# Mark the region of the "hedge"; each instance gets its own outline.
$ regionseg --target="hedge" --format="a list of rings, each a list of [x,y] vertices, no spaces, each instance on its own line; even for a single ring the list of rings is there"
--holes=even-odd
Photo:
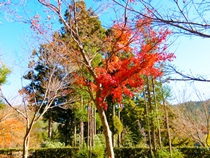
[[[30,155],[29,158],[77,158],[80,149],[79,148],[65,147],[67,148],[49,148],[33,149],[29,150]],[[143,148],[127,147],[123,147],[121,148],[114,148],[115,156],[117,158],[150,158],[151,156],[148,148]],[[185,158],[210,158],[210,150],[209,148],[193,147],[185,147],[181,148],[175,148],[177,149],[183,153],[184,157]],[[19,149],[0,149],[0,157],[3,158],[20,158],[22,153],[23,152]],[[95,151],[91,151],[86,149],[82,149],[80,150],[86,151],[86,155],[88,155],[84,157],[93,158],[97,158]]]
[[[114,149],[115,155],[116,158],[146,158],[151,157],[149,150],[149,148],[143,148],[127,147],[123,147],[121,148],[116,148]]]
[[[0,149],[0,158],[20,158],[22,155],[22,150],[18,149]]]
[[[210,148],[196,147],[181,147],[183,148],[178,148],[178,150],[182,152],[184,155],[184,157],[189,158],[210,158]]]
[[[74,157],[74,156],[79,150],[79,148],[74,148],[69,147],[65,148],[46,148],[36,149],[32,152],[31,153],[29,158],[70,158]]]

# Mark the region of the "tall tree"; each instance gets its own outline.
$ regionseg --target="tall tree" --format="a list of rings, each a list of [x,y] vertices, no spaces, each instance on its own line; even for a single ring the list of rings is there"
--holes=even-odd
[[[8,99],[2,94],[3,99],[6,103],[23,117],[25,121],[25,132],[23,144],[23,158],[27,158],[30,139],[30,134],[35,123],[50,109],[54,107],[64,106],[70,102],[72,98],[68,98],[62,97],[73,92],[69,88],[71,82],[73,82],[73,77],[69,74],[75,69],[72,67],[66,67],[61,65],[61,60],[57,61],[58,52],[60,48],[57,42],[53,41],[50,45],[41,45],[39,51],[34,51],[33,53],[38,56],[29,64],[30,69],[28,74],[24,77],[32,82],[28,86],[24,87],[19,91],[22,96],[24,101],[23,104],[24,110],[18,108],[10,103]],[[62,103],[58,98],[63,98]],[[31,116],[30,113],[32,110],[33,114]]]
[[[143,98],[139,95],[138,94],[134,96],[133,99],[129,98],[124,98],[123,102],[123,106],[121,112],[121,119],[125,130],[127,127],[131,132],[130,141],[133,146],[138,145],[142,141],[145,136],[145,122],[147,122],[142,120],[144,120],[144,116],[145,110],[144,111],[145,106],[143,100]],[[126,146],[126,142],[122,142],[122,146]],[[126,135],[126,131],[125,131],[124,131],[123,135]],[[123,137],[122,139],[124,139]]]
[[[69,4],[65,15],[68,15],[68,19],[62,15],[61,8],[66,4],[59,0],[54,4],[50,3],[47,1],[39,0],[39,2],[55,13],[58,17],[63,25],[64,25],[65,31],[69,33],[69,51],[67,54],[76,61],[76,62],[83,70],[81,74],[75,76],[78,82],[78,85],[87,90],[92,100],[95,104],[101,120],[106,141],[107,153],[109,157],[114,157],[113,147],[111,133],[105,112],[109,105],[106,102],[106,97],[112,95],[115,102],[121,103],[123,95],[126,95],[132,97],[133,95],[132,91],[140,89],[145,81],[142,76],[146,75],[159,76],[162,74],[159,68],[154,64],[173,58],[173,54],[168,54],[165,52],[166,46],[162,45],[169,33],[168,29],[157,30],[153,30],[151,26],[151,20],[146,18],[133,20],[132,25],[126,23],[131,19],[115,23],[106,37],[97,16],[93,16],[92,10],[86,10],[84,1],[73,2]],[[143,39],[149,36],[151,37],[151,43],[145,43]],[[149,34],[145,34],[146,30],[150,30]],[[150,53],[152,50],[156,50],[154,54]],[[96,63],[98,57],[102,60]]]
[[[57,112],[61,113],[65,113],[65,109],[70,108],[72,102],[74,102],[74,98],[76,98],[76,93],[74,96],[72,95],[74,90],[73,90],[71,86],[71,82],[73,81],[71,72],[74,71],[74,67],[71,67],[66,65],[62,63],[62,59],[58,60],[59,59],[53,59],[54,61],[51,59],[55,57],[52,52],[48,49],[53,47],[53,51],[56,51],[56,53],[60,51],[58,48],[60,46],[54,46],[52,45],[56,43],[55,41],[48,45],[42,45],[39,51],[34,51],[32,55],[33,57],[32,61],[30,62],[31,70],[24,77],[25,79],[30,81],[31,83],[24,88],[30,93],[34,93],[32,92],[36,91],[36,94],[34,95],[35,99],[33,98],[32,102],[37,102],[38,104],[41,102],[46,91],[46,87],[45,87],[41,84],[45,82],[49,79],[49,75],[54,66],[57,65],[58,69],[56,69],[56,71],[53,75],[53,77],[59,79],[57,80],[62,80],[63,77],[66,76],[66,78],[63,84],[64,86],[62,90],[63,92],[62,96],[57,97],[54,101],[51,106],[61,105],[66,108],[59,110],[59,107],[50,109],[44,114],[44,118],[48,120],[48,137],[52,139],[52,122],[58,119],[54,117],[59,116],[55,113]],[[43,106],[42,111],[44,107],[45,106]],[[64,105],[61,104],[66,104]]]

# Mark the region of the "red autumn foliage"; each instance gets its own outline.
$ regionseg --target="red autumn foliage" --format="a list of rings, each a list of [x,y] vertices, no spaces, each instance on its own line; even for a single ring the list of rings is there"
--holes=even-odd
[[[143,76],[149,76],[158,77],[162,75],[162,72],[159,64],[166,61],[170,61],[174,58],[174,54],[166,52],[167,45],[163,44],[170,33],[167,29],[154,30],[151,26],[151,19],[141,19],[136,22],[135,28],[131,28],[134,26],[124,26],[124,24],[115,24],[112,28],[112,35],[108,37],[107,41],[111,42],[111,52],[109,52],[108,57],[103,59],[104,63],[101,67],[101,65],[95,68],[96,77],[94,81],[86,83],[84,79],[78,78],[78,82],[84,86],[88,86],[92,88],[92,90],[96,92],[96,98],[95,100],[97,105],[106,109],[108,106],[105,100],[107,96],[112,95],[113,100],[120,104],[122,100],[123,95],[132,97],[134,91],[139,90],[144,84],[144,80]]]

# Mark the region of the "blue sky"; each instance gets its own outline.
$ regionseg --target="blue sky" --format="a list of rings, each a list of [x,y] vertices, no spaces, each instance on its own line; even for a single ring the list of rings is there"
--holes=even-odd
[[[210,39],[205,39],[198,37],[179,37],[169,49],[170,51],[175,53],[176,57],[176,59],[171,63],[176,66],[178,70],[179,70],[186,74],[195,75],[193,76],[199,75],[207,79],[210,79],[210,60],[209,62],[210,54]],[[181,102],[187,100],[205,100],[210,98],[210,83],[202,82],[171,82],[169,85],[171,86],[173,91],[174,91],[174,97],[176,96],[179,98],[175,98],[175,102]],[[199,94],[198,96],[196,95]]]
[[[27,70],[27,65],[29,60],[30,54],[37,42],[33,37],[34,37],[31,33],[30,25],[15,22],[11,22],[4,18],[4,14],[0,12],[0,52],[1,58],[8,66],[12,71],[11,75],[9,76],[8,81],[3,87],[3,91],[6,96],[10,99],[14,98],[17,94],[18,89],[20,89],[22,84],[21,78]],[[204,39],[196,37],[186,37],[180,36],[169,48],[169,52],[175,52],[176,58],[173,63],[178,69],[190,74],[190,73],[202,75],[208,79],[210,79],[210,64],[209,60],[210,56],[210,39]],[[210,83],[188,83],[172,82],[168,84],[171,88],[174,95],[175,101],[173,102],[179,102],[189,100],[199,100],[195,95],[195,91],[201,93],[203,99],[207,99],[210,98],[210,91],[209,93]],[[111,19],[110,13],[106,12],[102,19],[103,24],[107,25],[107,23],[104,19],[104,17],[108,18],[108,15]],[[97,5],[93,1],[89,1],[88,6]],[[29,13],[35,15],[38,10]],[[32,2],[28,7],[35,6]]]

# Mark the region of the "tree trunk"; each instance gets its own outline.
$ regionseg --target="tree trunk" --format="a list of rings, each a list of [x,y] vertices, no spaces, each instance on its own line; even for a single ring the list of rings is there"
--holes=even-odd
[[[161,135],[160,126],[158,115],[158,110],[157,106],[156,93],[154,81],[154,78],[152,78],[152,87],[153,91],[152,89],[154,97],[155,109],[155,114],[157,121],[158,135],[159,144],[161,151],[162,149],[162,139]]]
[[[151,157],[153,153],[152,150],[152,146],[150,129],[150,125],[149,112],[147,103],[146,98],[146,93],[144,89],[144,101],[145,105],[146,119],[147,125],[148,135],[149,149],[151,155]]]
[[[21,157],[26,158],[28,158],[28,154],[29,142],[29,136],[30,138],[29,134],[26,134],[24,138],[23,149],[23,156]]]
[[[118,135],[118,149],[120,147],[121,141],[121,131]],[[120,120],[120,110],[118,110],[118,116]]]
[[[162,91],[162,95],[163,99],[162,97],[163,101],[164,108],[165,118],[167,131],[168,139],[169,146],[170,156],[172,156],[172,148],[171,141],[170,130],[169,125],[168,114],[167,107],[165,101],[164,94],[163,93],[163,89]]]
[[[152,141],[154,156],[158,155],[157,154],[157,150],[156,139],[155,124],[154,125],[155,120],[154,115],[153,115],[155,111],[153,105],[152,106],[151,92],[149,82],[149,77],[147,77],[146,84],[147,88],[146,88],[148,100],[149,108],[151,115],[152,113],[151,120],[151,127],[152,137]]]
[[[95,109],[91,104],[88,108],[88,128],[89,126],[88,130],[88,134],[89,132],[88,137],[89,138],[88,141],[89,147],[92,148],[94,147],[94,143],[95,131],[95,125],[96,127],[95,122]]]
[[[112,142],[112,134],[109,127],[105,113],[103,109],[104,108],[99,107],[98,110],[99,115],[103,126],[103,130],[106,142],[106,146],[108,158],[114,158],[115,156],[114,157],[114,152]]]
[[[115,115],[115,106],[116,105],[112,104],[112,119],[113,121],[114,122],[114,120],[113,120]],[[112,142],[114,148],[115,146],[115,137],[114,133],[113,133],[112,134]],[[112,127],[112,131],[114,132],[114,127],[115,129],[114,124],[114,123],[113,123]]]
[[[90,122],[90,105],[88,105],[88,128],[87,132],[88,130],[87,137],[87,145],[89,149],[90,147],[90,127],[91,129]]]
[[[23,153],[22,157],[24,158],[28,158],[28,152],[29,146],[30,134],[34,123],[33,122],[29,125],[27,125],[26,133],[24,137],[23,144]]]
[[[52,136],[52,109],[49,109],[49,114],[48,127],[48,138],[50,138],[51,140]]]
[[[92,138],[91,141],[92,142],[91,146],[94,147],[94,143],[95,139],[94,140],[95,134],[95,117],[94,112],[95,110],[93,106],[91,106],[91,114],[92,118],[91,119],[92,125],[91,138]]]
[[[74,147],[76,147],[77,143],[77,127],[76,129],[77,126],[76,121],[76,117],[74,117]]]
[[[92,105],[90,105],[89,108],[89,113],[88,111],[89,115],[89,146],[92,150],[93,145],[92,147],[92,139],[93,135],[92,134],[93,130],[92,117]]]
[[[30,124],[28,118],[26,121],[26,131],[23,142],[23,153],[22,157],[24,158],[28,158],[28,153],[30,136],[31,131],[34,124],[35,123],[34,118],[33,118]]]
[[[80,123],[80,145],[84,146],[84,140],[83,142],[84,138],[84,122],[82,120]]]

